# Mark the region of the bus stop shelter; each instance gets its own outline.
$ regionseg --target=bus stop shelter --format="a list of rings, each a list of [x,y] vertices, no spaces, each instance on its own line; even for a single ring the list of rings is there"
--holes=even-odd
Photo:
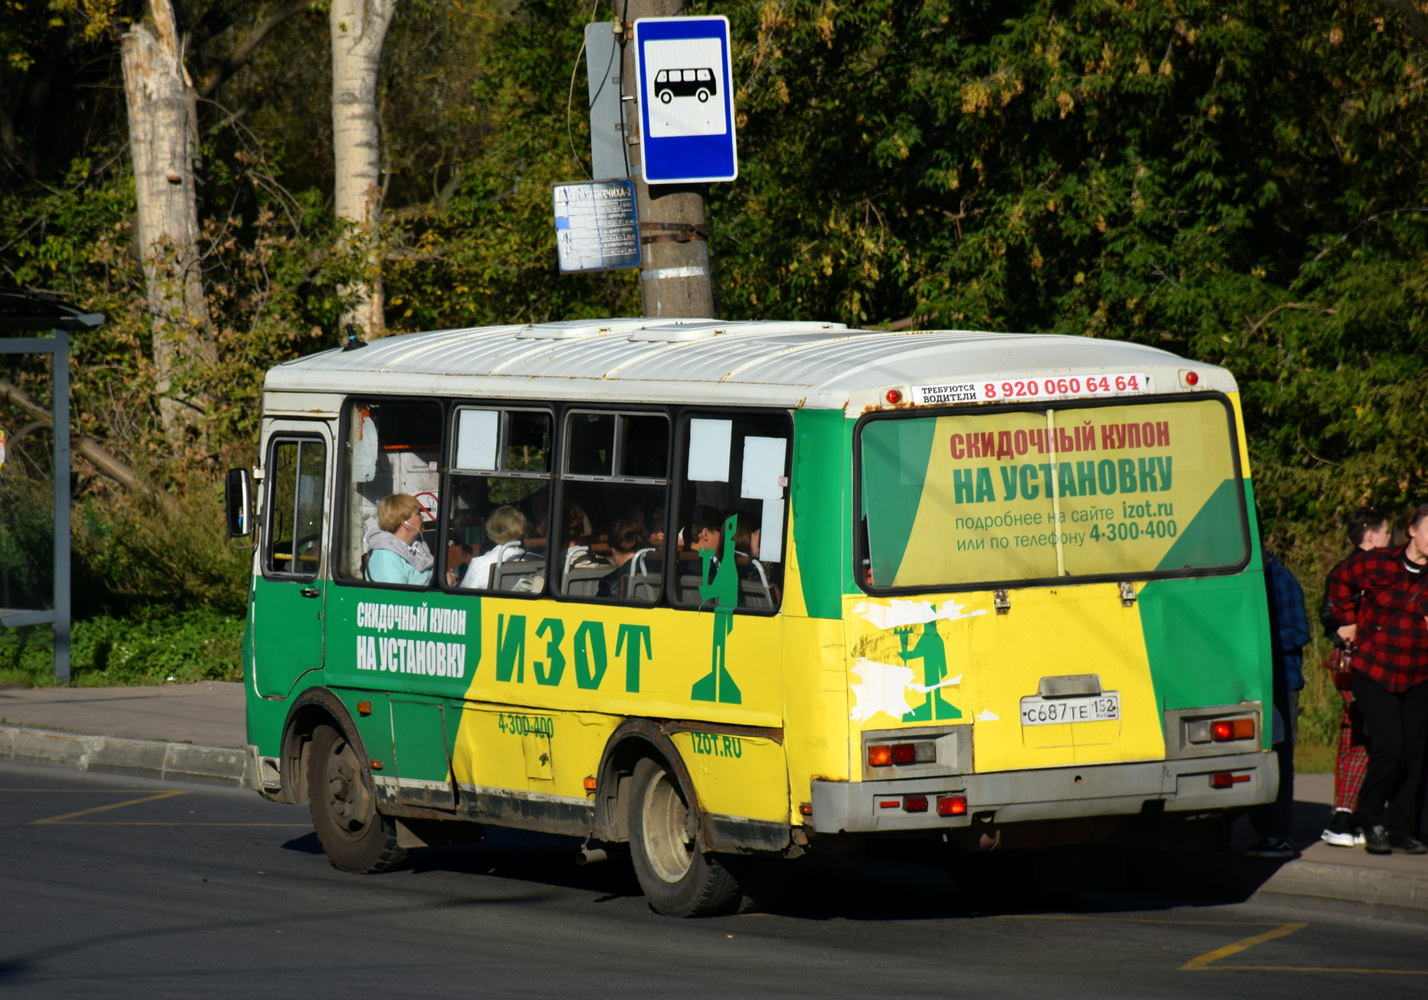
[[[0,355],[49,354],[53,360],[53,388],[51,410],[53,434],[53,597],[51,609],[0,608],[0,624],[10,627],[51,623],[54,628],[53,668],[56,681],[68,685],[71,673],[71,633],[70,412],[69,332],[96,329],[104,320],[103,314],[87,313],[52,296],[27,291],[0,291]]]

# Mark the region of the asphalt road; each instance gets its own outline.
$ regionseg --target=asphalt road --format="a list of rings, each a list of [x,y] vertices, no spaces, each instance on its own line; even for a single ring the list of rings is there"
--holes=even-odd
[[[7,997],[308,997],[349,993],[401,996],[899,996],[1198,996],[1422,998],[1428,991],[1428,926],[1254,905],[1198,905],[1170,895],[1110,891],[1039,899],[1017,911],[991,912],[962,897],[939,866],[897,858],[799,861],[790,896],[775,912],[692,921],[663,918],[648,910],[625,863],[576,868],[572,840],[494,831],[484,844],[425,852],[407,869],[381,876],[351,876],[331,868],[316,843],[305,807],[276,806],[240,790],[0,764],[0,993]]]

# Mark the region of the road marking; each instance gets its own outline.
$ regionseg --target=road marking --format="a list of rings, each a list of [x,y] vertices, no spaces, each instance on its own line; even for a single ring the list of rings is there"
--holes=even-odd
[[[76,822],[66,821],[58,825],[125,826],[158,827],[265,827],[298,828],[313,829],[313,823],[260,823],[188,822],[151,822],[129,821],[82,821]],[[44,822],[55,823],[57,820],[43,820],[35,822]]]
[[[57,824],[77,817],[133,805],[177,797],[188,793],[184,791],[166,791],[139,798],[81,810],[56,816],[33,821],[32,825]]]
[[[1244,951],[1258,944],[1290,935],[1304,928],[1308,924],[1300,923],[1283,924],[1263,933],[1245,938],[1194,958],[1180,967],[1180,971],[1195,971],[1210,968],[1213,963]],[[1218,966],[1226,969],[1238,967]]]
[[[93,789],[38,788],[0,788],[0,793],[23,793],[27,792],[42,793],[72,793],[95,794],[112,794],[149,791],[145,788]]]
[[[1290,935],[1309,925],[1301,923],[1279,924],[1261,921],[1230,921],[1180,920],[1102,915],[1058,914],[1005,914],[1000,919],[1064,921],[1102,921],[1159,925],[1231,927],[1271,927],[1269,931],[1243,939],[1192,959],[1181,967],[1181,971],[1270,971],[1388,975],[1428,976],[1428,970],[1274,965],[1233,965],[1221,964],[1220,960],[1242,952],[1258,944]]]
[[[1162,925],[1230,927],[1234,926],[1257,927],[1278,927],[1276,923],[1263,921],[1176,920],[1153,918],[1127,917],[1108,915],[1052,914],[1005,914],[998,918],[1003,919],[1089,921],[1099,920],[1104,921]]]
[[[312,823],[277,823],[121,821],[78,821],[77,817],[143,803],[171,798],[189,793],[185,791],[166,791],[139,798],[32,821],[32,825],[142,826],[147,827],[172,826],[203,827],[284,828],[311,828]],[[0,793],[11,792],[64,792],[114,794],[148,791],[141,788],[117,789],[68,789],[0,788]]]

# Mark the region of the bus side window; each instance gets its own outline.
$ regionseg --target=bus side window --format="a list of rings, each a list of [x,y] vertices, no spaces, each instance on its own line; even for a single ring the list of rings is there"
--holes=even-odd
[[[269,528],[263,562],[265,574],[315,578],[320,569],[322,540],[322,516],[325,469],[325,445],[314,439],[278,439],[271,444],[268,517]]]
[[[442,555],[443,577],[448,586],[462,589],[495,590],[535,595],[545,591],[552,476],[552,415],[545,410],[462,407],[454,412],[450,486],[448,490],[446,548]]]
[[[575,598],[647,605],[658,602],[662,589],[669,483],[669,421],[664,413],[575,411],[566,417],[560,516],[551,537],[557,541],[552,562],[560,594]]]
[[[679,430],[683,463],[677,475],[676,510],[679,542],[674,565],[673,593],[677,605],[696,606],[703,604],[699,590],[704,574],[703,551],[711,552],[710,580],[718,580],[720,573],[733,572],[738,580],[737,608],[752,610],[774,610],[780,607],[784,577],[784,550],[791,434],[790,419],[782,412],[766,414],[709,413],[686,416]],[[732,553],[725,542],[730,519],[733,523]],[[733,570],[723,567],[732,558]]]
[[[398,527],[379,524],[378,507],[383,499],[396,493],[411,496],[421,505],[423,530],[413,542],[413,548],[433,554],[437,543],[436,520],[440,490],[440,460],[442,452],[442,408],[440,403],[358,398],[347,402],[343,423],[345,467],[335,503],[340,517],[334,578],[354,582],[373,582],[367,568],[374,546],[387,548],[387,536]],[[414,579],[421,571],[412,562]]]

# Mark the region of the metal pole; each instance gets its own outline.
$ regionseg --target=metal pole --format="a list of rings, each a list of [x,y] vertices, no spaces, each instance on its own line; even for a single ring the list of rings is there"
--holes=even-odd
[[[71,520],[70,495],[70,385],[68,335],[66,331],[56,329],[52,335],[55,341],[53,357],[53,432],[54,563],[53,574],[55,622],[54,627],[54,677],[59,684],[69,685],[71,674]]]
[[[623,93],[635,99],[626,102],[626,134],[630,158],[630,175],[635,184],[638,216],[642,224],[653,223],[705,227],[704,196],[698,188],[667,185],[648,186],[641,178],[640,116],[635,47],[628,23],[643,17],[675,16],[683,12],[685,0],[629,0],[621,12],[627,23],[621,74]],[[659,242],[644,245],[640,276],[644,317],[686,318],[715,318],[708,243],[702,239],[685,242]]]

